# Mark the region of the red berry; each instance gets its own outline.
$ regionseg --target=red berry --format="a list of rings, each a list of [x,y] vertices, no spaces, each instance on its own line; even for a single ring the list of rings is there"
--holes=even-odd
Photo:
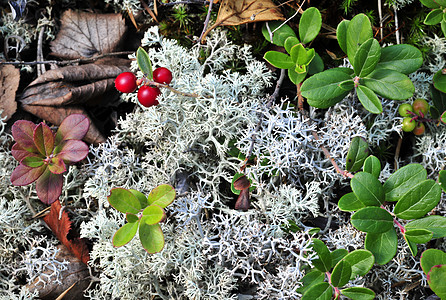
[[[416,127],[414,128],[413,133],[416,135],[422,135],[425,131],[425,126],[424,124],[420,122],[421,123],[417,123]]]
[[[429,108],[429,105],[426,100],[419,98],[415,100],[414,100],[412,105],[415,113],[416,113],[419,115],[423,114],[424,117],[427,113]]]
[[[159,67],[153,71],[153,80],[158,83],[169,84],[172,80],[172,75],[171,71],[166,68],[162,67]]]
[[[130,93],[135,91],[137,87],[136,81],[137,79],[135,75],[133,73],[129,72],[124,72],[120,74],[119,74],[115,80],[115,86],[118,91],[125,93]]]
[[[143,106],[148,107],[159,104],[157,100],[156,101],[157,96],[161,93],[159,89],[155,87],[145,86],[141,86],[138,91],[138,92],[137,96],[139,101]]]

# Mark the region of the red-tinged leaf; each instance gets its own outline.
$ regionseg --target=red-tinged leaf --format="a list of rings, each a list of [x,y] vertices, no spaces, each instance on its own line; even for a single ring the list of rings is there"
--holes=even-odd
[[[33,123],[29,121],[23,120],[17,120],[13,125],[11,129],[14,140],[19,144],[21,148],[29,152],[38,152],[37,148],[34,143],[33,137],[34,129],[36,128],[36,124]]]
[[[18,143],[16,143],[12,146],[11,151],[11,153],[14,158],[18,161],[20,162],[23,158],[28,157],[30,153],[34,154],[36,153],[26,151],[25,149],[21,147]],[[37,148],[36,151],[38,154]]]
[[[16,186],[22,186],[30,184],[37,180],[43,174],[46,169],[47,165],[42,165],[41,167],[35,168],[24,166],[26,165],[19,164],[14,170],[11,175],[10,179],[12,184]]]
[[[38,198],[45,204],[50,204],[58,199],[62,191],[63,181],[63,174],[54,174],[47,168],[43,174],[38,179],[36,182],[36,189]]]
[[[44,123],[40,123],[34,130],[33,138],[35,145],[40,153],[45,156],[47,157],[51,154],[52,154],[54,147],[54,134],[50,128]]]
[[[67,237],[68,234],[71,228],[71,222],[67,213],[64,210],[60,215],[61,206],[59,201],[55,201],[51,206],[50,213],[43,218],[43,219],[63,245],[65,245],[71,253],[72,253],[84,263],[87,264],[90,258],[88,248],[83,239],[76,237],[70,240]],[[70,233],[70,237],[74,235]]]
[[[64,173],[67,169],[63,159],[62,159],[58,157],[53,157],[50,162],[48,166],[48,169],[54,174],[60,174]]]
[[[43,165],[44,163],[44,159],[41,155],[32,153],[28,153],[28,155],[20,161],[20,164],[33,168],[37,168]]]
[[[88,131],[90,125],[90,121],[85,115],[79,114],[71,114],[63,120],[58,129],[56,133],[56,143],[57,145],[61,142],[65,140],[81,140],[85,136]]]
[[[84,141],[78,140],[69,140],[64,142],[60,145],[60,149],[56,150],[58,158],[63,159],[66,163],[73,162],[71,163],[77,162],[82,160],[88,155],[89,149],[88,145],[83,142]]]

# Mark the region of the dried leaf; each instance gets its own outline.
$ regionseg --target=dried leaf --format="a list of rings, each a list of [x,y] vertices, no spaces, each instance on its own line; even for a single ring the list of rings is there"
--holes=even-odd
[[[51,206],[51,209],[49,214],[44,217],[43,219],[51,229],[58,239],[66,246],[68,250],[86,265],[90,258],[88,248],[84,241],[78,237],[71,240],[68,240],[67,236],[71,228],[71,222],[69,219],[68,214],[64,211],[62,211],[61,218],[59,219],[61,207],[60,203],[57,199]]]
[[[11,65],[1,65],[0,68],[0,110],[2,110],[1,117],[6,119],[5,121],[9,120],[10,118],[15,112],[17,108],[17,103],[15,100],[16,92],[18,88],[20,79],[20,73],[18,69]]]
[[[249,209],[250,205],[250,201],[249,188],[241,191],[236,201],[235,205],[235,209],[238,210],[246,211]]]
[[[101,14],[82,12],[77,12],[69,10],[63,14],[61,22],[61,28],[55,40],[51,42],[52,55],[67,59],[88,58],[97,55],[112,52],[116,50],[121,39],[125,31],[125,22],[120,14]]]

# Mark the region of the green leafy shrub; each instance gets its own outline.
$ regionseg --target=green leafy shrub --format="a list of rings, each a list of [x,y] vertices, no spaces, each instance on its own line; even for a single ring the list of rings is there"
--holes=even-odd
[[[427,279],[429,286],[435,293],[438,296],[442,299],[446,299],[446,286],[445,282],[446,274],[446,253],[440,250],[434,249],[428,249],[422,253],[420,261],[421,266],[424,272],[427,276]]]

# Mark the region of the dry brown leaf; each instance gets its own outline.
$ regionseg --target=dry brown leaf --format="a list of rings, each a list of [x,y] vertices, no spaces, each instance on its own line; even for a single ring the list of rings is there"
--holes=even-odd
[[[51,54],[55,56],[67,59],[88,58],[97,55],[112,52],[116,50],[121,39],[125,31],[125,22],[120,14],[101,14],[82,12],[77,12],[69,10],[63,14],[61,22],[61,28],[55,40],[51,42]]]
[[[203,40],[210,31],[218,26],[233,26],[247,23],[264,21],[281,20],[285,19],[276,6],[271,0],[222,0],[220,6],[217,18],[215,24],[208,29],[203,36]]]
[[[20,77],[20,71],[12,65],[0,65],[0,110],[2,110],[1,116],[6,122],[14,114],[17,109],[17,102],[15,101],[16,93],[19,85]]]

